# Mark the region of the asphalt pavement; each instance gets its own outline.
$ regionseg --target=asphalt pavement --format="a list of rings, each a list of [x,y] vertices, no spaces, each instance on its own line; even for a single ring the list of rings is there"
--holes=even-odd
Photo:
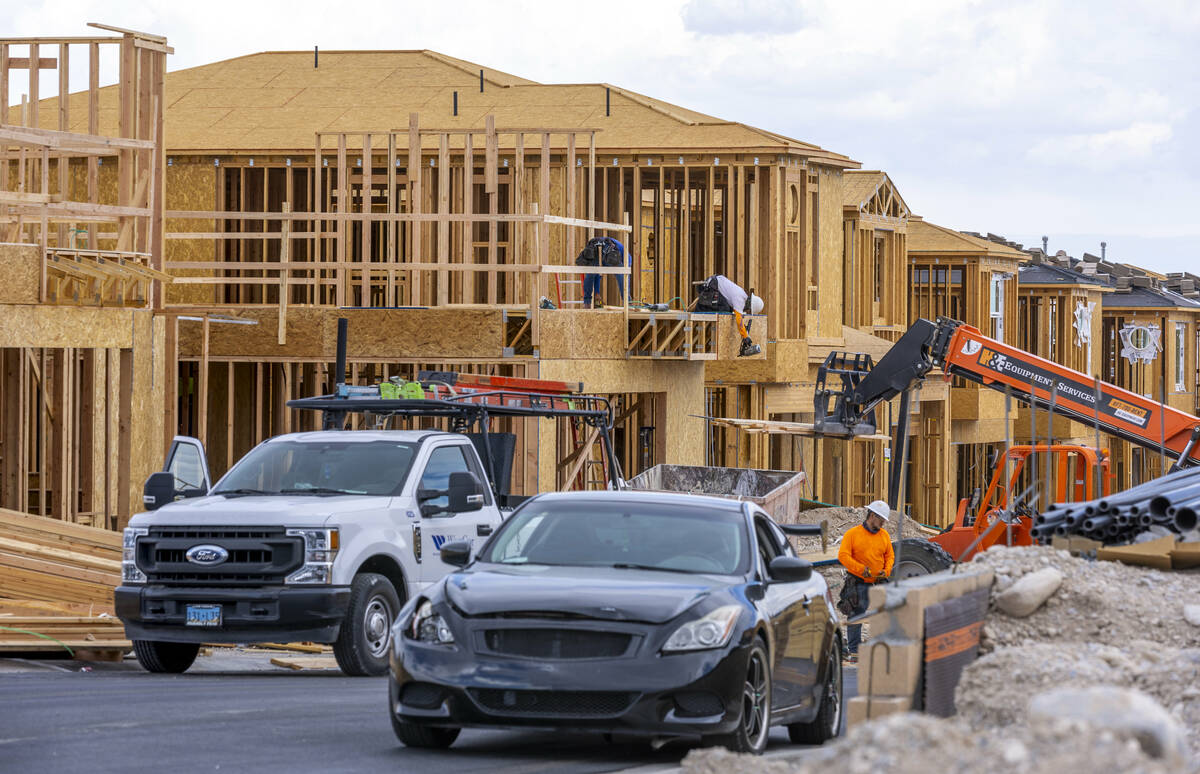
[[[393,771],[426,774],[558,774],[588,774],[637,768],[646,772],[674,769],[690,747],[675,742],[653,751],[645,741],[617,739],[611,742],[596,734],[517,731],[464,731],[451,749],[443,751],[411,750],[397,743],[388,721],[386,679],[345,677],[338,670],[288,671],[269,665],[270,653],[218,651],[182,675],[151,675],[130,659],[118,664],[87,665],[72,661],[0,659],[0,771],[37,773],[232,772],[272,773]],[[768,754],[793,750],[783,729],[774,729]],[[846,695],[855,695],[854,670],[846,673]]]

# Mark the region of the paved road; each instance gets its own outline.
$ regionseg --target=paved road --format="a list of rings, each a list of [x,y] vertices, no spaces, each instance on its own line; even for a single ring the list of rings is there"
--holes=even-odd
[[[587,774],[639,767],[666,769],[676,766],[688,748],[674,743],[656,751],[636,741],[607,743],[598,735],[537,732],[465,731],[449,751],[408,750],[396,743],[386,715],[385,679],[347,678],[336,671],[293,672],[269,671],[257,665],[232,664],[236,670],[221,671],[221,663],[180,676],[151,675],[128,663],[81,673],[76,662],[0,662],[0,772],[106,773],[226,771],[260,774],[304,772],[419,772],[425,774],[523,774],[527,772]],[[788,749],[786,732],[777,728],[771,737],[773,750]],[[854,688],[851,671],[846,686],[852,696]]]

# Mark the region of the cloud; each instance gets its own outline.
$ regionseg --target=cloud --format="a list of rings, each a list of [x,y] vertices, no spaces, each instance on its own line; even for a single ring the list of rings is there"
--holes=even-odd
[[[685,30],[701,34],[717,36],[743,34],[770,35],[784,35],[798,32],[807,25],[807,16],[797,0],[689,0],[681,12]]]
[[[1045,138],[1035,143],[1029,150],[1027,154],[1031,160],[1058,165],[1078,166],[1091,169],[1103,169],[1119,166],[1127,162],[1146,159],[1160,145],[1170,140],[1173,134],[1171,124],[1158,122],[1136,122],[1125,128],[1093,133],[1081,133]]]

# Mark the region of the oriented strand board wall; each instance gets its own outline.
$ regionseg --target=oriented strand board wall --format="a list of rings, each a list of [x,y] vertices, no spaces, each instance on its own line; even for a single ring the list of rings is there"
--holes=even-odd
[[[842,172],[822,167],[817,167],[819,178],[819,237],[820,241],[819,332],[809,331],[809,336],[831,337],[840,335],[843,317],[843,270],[844,236],[842,207],[844,180]]]
[[[582,382],[585,393],[666,393],[666,445],[665,462],[669,464],[704,465],[704,421],[697,416],[704,414],[704,363],[689,361],[660,362],[615,360],[580,361],[576,360],[541,360],[538,378]],[[544,420],[542,430],[539,434],[539,488],[544,491],[554,488],[558,452],[551,420]]]
[[[193,157],[173,157],[165,173],[166,210],[213,211],[217,209],[216,192],[218,168],[205,159]],[[165,242],[165,264],[175,261],[217,261],[217,240],[175,240],[167,238]],[[166,304],[202,304],[215,302],[216,286],[168,284],[166,288]],[[215,221],[165,219],[166,234],[174,232],[208,232],[216,230]],[[178,276],[211,276],[212,271],[173,269],[166,265],[167,270]]]
[[[2,243],[0,247],[0,273],[5,279],[0,285],[0,303],[9,304],[37,304],[40,300],[41,266],[41,249],[38,245]]]
[[[357,309],[292,308],[287,315],[287,344],[279,345],[277,336],[278,316],[274,309],[240,309],[237,317],[256,321],[257,325],[210,324],[210,357],[279,357],[297,360],[335,357],[337,318],[346,317],[349,321],[348,352],[350,357],[363,359],[452,358],[500,358],[503,353],[504,320],[502,310],[478,309]],[[182,357],[199,357],[202,351],[202,323],[180,322],[179,352]]]
[[[123,514],[118,526],[124,528],[129,515],[142,511],[141,498],[144,482],[151,473],[162,469],[166,450],[164,446],[164,367],[166,319],[162,317],[153,317],[149,311],[134,311],[133,315],[132,370],[132,381],[128,388],[131,393],[129,424],[120,431],[130,433],[129,448],[129,514]]]

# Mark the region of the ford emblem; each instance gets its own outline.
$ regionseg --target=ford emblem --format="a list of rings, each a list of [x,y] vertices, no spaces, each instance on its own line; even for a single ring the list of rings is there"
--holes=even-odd
[[[227,550],[219,546],[213,545],[198,545],[192,547],[186,552],[185,556],[188,562],[205,566],[210,566],[220,564],[224,562],[229,558],[229,554]]]

